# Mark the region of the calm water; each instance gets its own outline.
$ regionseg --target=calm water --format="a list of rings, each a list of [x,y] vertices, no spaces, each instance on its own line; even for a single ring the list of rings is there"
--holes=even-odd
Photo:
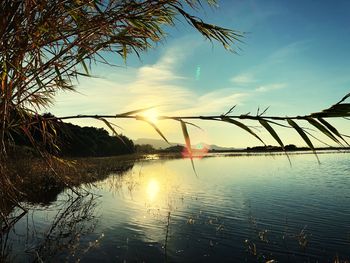
[[[19,220],[15,227],[10,231],[6,241],[2,240],[2,251],[7,253],[7,260],[17,262],[47,261],[51,262],[74,261],[91,262],[265,262],[272,259],[281,262],[333,262],[337,256],[341,259],[350,259],[350,154],[320,154],[321,165],[317,164],[315,157],[311,155],[291,155],[292,168],[285,156],[223,157],[207,158],[195,161],[198,177],[193,172],[189,160],[151,160],[135,163],[133,168],[120,175],[112,175],[106,179],[86,188],[91,194],[78,198],[69,191],[60,194],[55,202],[49,205],[33,205],[32,210]]]

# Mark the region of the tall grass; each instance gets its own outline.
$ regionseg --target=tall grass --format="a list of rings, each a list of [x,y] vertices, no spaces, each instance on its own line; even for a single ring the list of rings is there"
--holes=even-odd
[[[60,91],[71,91],[75,90],[73,82],[81,76],[91,76],[90,72],[92,63],[114,65],[105,54],[113,54],[121,58],[121,62],[126,61],[128,54],[133,53],[137,55],[155,46],[167,37],[164,28],[176,26],[176,20],[182,19],[207,39],[218,42],[225,48],[235,52],[233,46],[242,40],[243,33],[208,23],[190,13],[201,9],[204,2],[211,7],[218,5],[215,0],[126,1],[114,0],[103,1],[89,0],[70,1],[2,0],[0,4],[0,160],[0,184],[1,190],[7,192],[8,197],[15,202],[16,186],[9,180],[6,157],[10,146],[14,143],[13,136],[18,133],[25,134],[35,149],[47,162],[48,167],[53,166],[51,157],[45,150],[44,144],[49,144],[55,147],[55,136],[56,132],[54,122],[48,118],[44,118],[38,114],[53,102],[55,95]],[[32,133],[40,133],[43,142],[38,144]],[[103,122],[113,130],[112,125],[101,116],[95,117]]]

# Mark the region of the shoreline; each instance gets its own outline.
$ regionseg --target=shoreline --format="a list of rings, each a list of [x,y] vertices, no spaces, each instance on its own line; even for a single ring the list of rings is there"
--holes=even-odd
[[[36,157],[11,160],[9,166],[9,173],[11,180],[16,187],[20,196],[20,202],[30,203],[49,204],[54,201],[60,193],[66,189],[75,189],[84,184],[92,184],[106,178],[112,174],[116,174],[121,176],[131,170],[136,162],[145,162],[158,160],[185,159],[189,159],[189,157],[185,157],[180,153],[163,153],[141,154],[132,154],[107,157],[94,157],[66,158],[59,161],[54,160],[50,169],[44,160]],[[287,153],[281,151],[267,152],[260,152],[243,151],[239,152],[221,152],[209,153],[199,156],[193,155],[195,161],[203,158],[226,157],[273,156],[285,155]],[[317,154],[329,154],[350,153],[349,150],[328,150],[317,151]],[[315,154],[311,151],[288,151],[287,155]]]

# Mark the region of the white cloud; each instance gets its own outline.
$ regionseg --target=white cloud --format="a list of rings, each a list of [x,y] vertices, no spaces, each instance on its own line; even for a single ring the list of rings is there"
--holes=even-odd
[[[232,89],[219,89],[217,90],[200,96],[196,96],[191,99],[183,110],[178,110],[179,113],[184,115],[193,114],[191,115],[208,114],[219,114],[225,111],[233,106],[241,103],[247,95],[246,93],[239,93]]]
[[[280,75],[275,75],[271,76],[271,73],[273,73],[277,70],[278,71],[282,71],[286,68],[288,68],[288,66],[281,67],[280,63],[281,64],[288,64],[296,58],[300,57],[301,55],[311,47],[312,42],[309,40],[300,40],[288,44],[275,49],[259,63],[246,69],[246,71],[238,75],[232,77],[230,80],[232,83],[240,85],[246,85],[268,81],[280,81]]]
[[[242,85],[254,83],[256,82],[256,80],[253,75],[248,73],[243,73],[245,74],[242,74],[235,76],[232,78],[231,77],[231,82],[235,83],[236,84],[244,84]]]
[[[127,109],[132,109],[146,106],[166,106],[161,109],[170,114],[184,114],[215,113],[219,113],[224,109],[228,108],[235,104],[238,104],[244,96],[244,94],[238,93],[231,89],[216,89],[215,91],[204,94],[198,94],[186,85],[186,79],[178,74],[176,70],[191,49],[187,47],[182,46],[180,47],[174,47],[167,50],[157,63],[144,66],[138,69],[135,80],[128,84],[127,92],[132,95],[132,100],[128,104]]]
[[[270,84],[259,86],[259,87],[255,89],[255,91],[260,92],[267,92],[280,89],[285,88],[287,85],[284,83],[272,83],[274,84]]]
[[[151,106],[162,106],[157,108],[160,114],[173,116],[219,114],[225,112],[234,105],[241,104],[248,94],[229,88],[218,88],[207,93],[200,92],[189,85],[187,79],[178,73],[178,68],[193,49],[183,45],[169,48],[163,54],[158,61],[152,64],[148,64],[138,68],[118,68],[111,73],[112,68],[102,74],[107,78],[85,78],[80,81],[78,91],[82,91],[84,95],[76,93],[70,93],[62,94],[57,97],[57,102],[51,110],[54,115],[61,116],[80,114],[115,114]],[[145,137],[156,137],[157,135],[152,129],[143,123],[135,121],[121,122],[115,121],[126,129],[126,133],[132,138]],[[181,135],[178,130],[174,131],[174,124],[177,128],[176,123],[164,124],[162,122],[160,127],[167,135],[175,133]],[[98,123],[92,120],[76,120],[74,122],[80,125],[95,125],[103,127],[103,123]]]

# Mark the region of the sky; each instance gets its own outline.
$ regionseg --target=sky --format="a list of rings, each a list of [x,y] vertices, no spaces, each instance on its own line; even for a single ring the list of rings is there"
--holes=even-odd
[[[283,116],[302,115],[328,108],[350,92],[350,15],[350,1],[272,0],[221,0],[217,9],[212,9],[207,7],[195,14],[205,21],[246,33],[243,42],[232,46],[237,54],[228,51],[218,44],[209,42],[182,20],[175,27],[166,29],[168,36],[166,40],[141,55],[141,59],[131,54],[125,64],[122,58],[115,55],[108,55],[118,66],[93,65],[91,71],[95,78],[80,78],[77,84],[77,93],[63,93],[58,95],[54,105],[47,110],[58,116],[82,114],[114,114],[155,105],[155,110],[161,115],[173,116],[222,114],[236,104],[233,114],[256,113],[258,108],[261,110],[269,107],[267,114]],[[192,143],[202,142],[239,148],[248,146],[261,145],[258,140],[233,125],[217,122],[193,121],[203,129],[188,127]],[[118,131],[133,139],[142,138],[160,138],[150,125],[141,121],[133,120],[117,120],[113,122],[123,128]],[[179,123],[172,121],[158,121],[157,124],[169,141],[183,143],[182,132]],[[276,128],[285,144],[293,143],[300,146],[305,145],[294,130]],[[77,120],[71,122],[84,126],[104,127],[104,124],[94,120]],[[278,145],[263,129],[257,127],[257,133],[269,144]],[[330,121],[345,134],[350,127],[347,122],[336,120]],[[255,122],[245,122],[249,125],[258,126]]]

